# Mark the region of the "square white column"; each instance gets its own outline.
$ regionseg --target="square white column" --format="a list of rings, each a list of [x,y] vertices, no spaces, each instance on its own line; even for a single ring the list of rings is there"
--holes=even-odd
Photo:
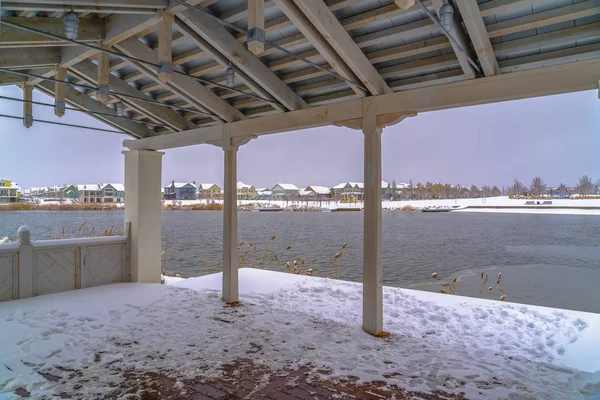
[[[147,150],[130,150],[121,152],[125,155],[125,222],[130,222],[131,276],[131,281],[146,283],[161,283],[161,192],[162,160],[163,152]]]

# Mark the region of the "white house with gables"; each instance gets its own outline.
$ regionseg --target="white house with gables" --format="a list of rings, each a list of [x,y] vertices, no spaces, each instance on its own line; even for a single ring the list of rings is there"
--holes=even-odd
[[[271,195],[272,200],[290,200],[299,197],[300,189],[293,184],[281,183],[277,183],[271,190],[272,194]]]

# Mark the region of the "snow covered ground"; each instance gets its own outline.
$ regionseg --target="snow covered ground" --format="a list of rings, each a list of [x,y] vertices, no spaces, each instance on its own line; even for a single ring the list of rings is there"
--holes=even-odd
[[[392,201],[383,201],[382,205],[383,209],[400,209],[406,206],[410,206],[417,209],[432,207],[475,206],[500,207],[525,207],[519,209],[509,208],[505,209],[489,208],[479,209],[471,208],[456,211],[463,212],[490,212],[513,213],[556,214],[600,215],[600,210],[586,210],[585,207],[600,207],[600,199],[552,199],[552,209],[537,209],[533,206],[525,206],[526,202],[532,200],[520,199],[511,199],[505,196],[477,199],[454,199],[432,200]],[[259,204],[263,206],[271,206],[288,207],[292,206],[327,209],[337,207],[352,208],[363,208],[363,203],[352,204],[331,202],[295,202],[260,200],[240,200],[237,205]],[[185,200],[176,202],[182,205],[205,204],[208,200]],[[576,207],[579,209],[563,208],[565,207]]]
[[[362,306],[361,284],[253,269],[240,269],[241,307],[225,307],[220,299],[221,273],[190,279],[167,278],[167,285],[124,283],[0,303],[0,400],[13,399],[15,389],[24,388],[35,398],[49,399],[51,394],[74,393],[80,398],[99,398],[122,379],[123,371],[160,371],[179,380],[218,373],[220,365],[251,356],[257,362],[275,368],[309,365],[316,371],[325,368],[333,372],[324,378],[355,376],[364,381],[380,380],[414,390],[429,392],[438,388],[452,392],[465,392],[468,398],[597,399],[600,395],[600,315],[384,287],[385,329],[391,333],[390,339],[376,339],[361,330]],[[263,348],[259,354],[255,349],[258,343]]]

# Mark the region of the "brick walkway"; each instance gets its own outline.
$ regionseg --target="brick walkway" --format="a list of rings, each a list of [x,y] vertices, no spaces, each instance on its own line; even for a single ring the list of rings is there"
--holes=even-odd
[[[399,400],[416,398],[426,400],[455,399],[466,399],[463,395],[455,395],[440,391],[430,394],[407,391],[394,386],[388,386],[383,382],[373,382],[359,385],[355,380],[329,380],[320,378],[327,375],[327,371],[319,371],[318,378],[306,367],[281,371],[273,371],[262,365],[255,364],[250,360],[239,360],[234,364],[226,365],[217,378],[198,378],[191,380],[178,380],[156,372],[145,373],[133,371],[123,372],[124,382],[111,388],[100,400],[134,399],[139,400],[238,400],[242,399],[257,400],[302,400],[347,399],[372,400],[391,399]],[[63,399],[78,399],[84,397],[79,393],[67,393],[59,386],[51,394]],[[23,398],[27,398],[31,395],[20,387],[14,393]],[[41,374],[50,382],[59,382],[58,377],[48,374]]]
[[[399,388],[386,386],[384,382],[374,382],[367,384],[357,384],[353,381],[323,380],[312,376],[309,369],[305,367],[299,369],[274,372],[263,366],[257,365],[248,360],[240,360],[234,365],[228,365],[223,370],[223,374],[217,378],[178,382],[160,374],[152,373],[141,376],[131,375],[120,388],[119,393],[114,393],[105,399],[115,399],[129,393],[141,394],[141,400],[237,400],[242,399],[295,400],[350,399],[370,400],[393,399],[397,400],[418,398],[428,400],[451,399],[466,399],[461,395],[453,395],[449,393],[441,392],[430,394],[406,391]]]

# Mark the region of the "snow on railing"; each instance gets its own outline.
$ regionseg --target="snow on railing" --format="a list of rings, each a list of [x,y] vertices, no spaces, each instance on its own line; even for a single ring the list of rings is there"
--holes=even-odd
[[[18,231],[18,242],[0,243],[0,301],[23,298],[69,290],[127,281],[131,280],[130,265],[129,221],[125,225],[125,236],[110,236],[31,241],[29,227],[21,226]]]

